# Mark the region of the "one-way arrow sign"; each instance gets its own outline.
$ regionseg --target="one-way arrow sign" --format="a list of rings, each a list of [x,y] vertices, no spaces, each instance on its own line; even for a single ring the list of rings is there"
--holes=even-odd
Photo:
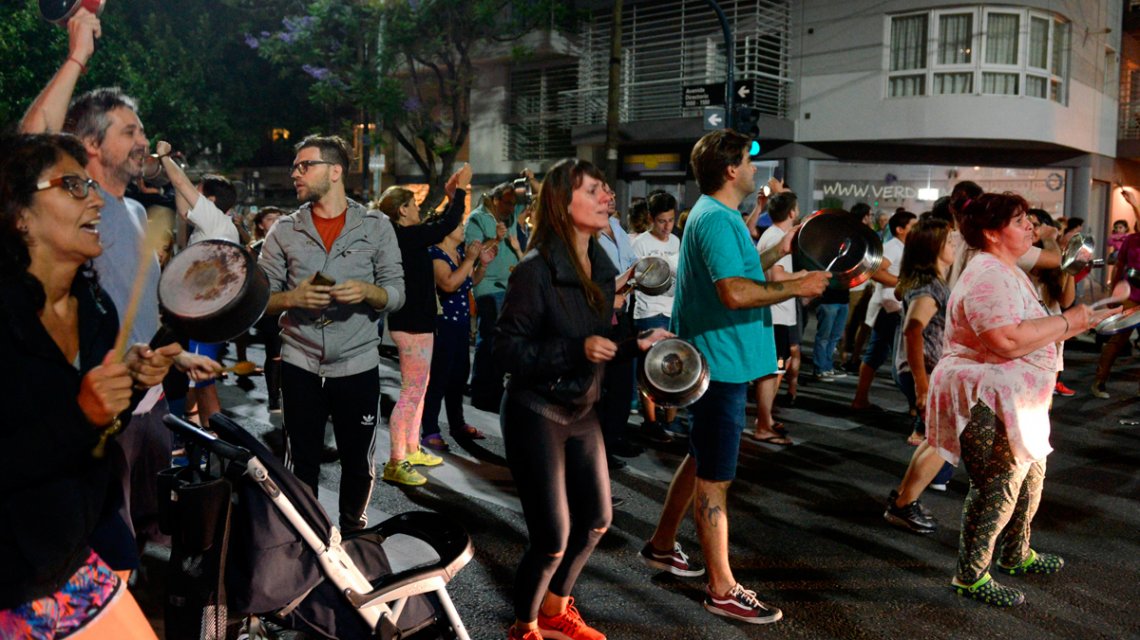
[[[722,107],[705,107],[703,113],[703,130],[710,131],[721,129],[726,126],[725,119],[725,109]]]
[[[750,83],[739,83],[737,86],[736,94],[741,100],[745,100],[751,92]]]

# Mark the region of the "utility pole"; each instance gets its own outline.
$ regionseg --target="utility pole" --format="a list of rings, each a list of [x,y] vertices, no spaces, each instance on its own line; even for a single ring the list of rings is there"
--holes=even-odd
[[[618,151],[620,115],[622,39],[622,22],[623,0],[615,0],[612,11],[611,36],[611,48],[609,64],[609,76],[607,110],[607,122],[605,146],[606,159],[605,164],[605,173],[608,181],[612,186],[616,182],[618,170]]]
[[[732,31],[725,13],[716,0],[706,0],[706,2],[717,14],[723,33],[725,44],[726,68],[725,99],[726,128],[733,128],[735,124],[735,111],[734,106],[735,88],[734,65],[734,51]]]

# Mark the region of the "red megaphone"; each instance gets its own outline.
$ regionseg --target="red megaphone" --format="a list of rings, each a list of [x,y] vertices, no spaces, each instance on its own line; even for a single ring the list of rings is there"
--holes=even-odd
[[[62,27],[66,27],[68,20],[81,8],[85,9],[97,16],[102,13],[106,0],[39,0],[40,13],[45,20]]]

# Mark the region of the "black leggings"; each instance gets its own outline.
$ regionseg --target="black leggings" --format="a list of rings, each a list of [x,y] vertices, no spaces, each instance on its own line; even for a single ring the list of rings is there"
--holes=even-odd
[[[339,491],[339,523],[342,531],[355,531],[367,525],[365,510],[369,503],[375,475],[373,460],[380,394],[378,369],[374,368],[361,373],[342,377],[323,377],[287,363],[282,363],[283,421],[286,437],[285,465],[291,465],[294,474],[317,494],[322,450],[327,421],[331,415],[342,470]]]
[[[509,390],[502,409],[501,420],[507,460],[519,493],[529,536],[529,544],[520,561],[514,587],[514,604],[517,620],[529,621],[536,620],[545,590],[560,596],[568,596],[594,548],[612,519],[609,478],[601,432],[595,410],[569,425],[558,424],[512,401]]]

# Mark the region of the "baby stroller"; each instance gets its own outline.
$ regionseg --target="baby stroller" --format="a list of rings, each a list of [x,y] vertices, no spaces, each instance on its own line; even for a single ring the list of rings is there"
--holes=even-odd
[[[341,536],[309,488],[283,467],[256,438],[221,413],[209,419],[216,436],[172,415],[165,418],[166,425],[186,442],[188,464],[159,473],[162,529],[172,536],[166,612],[166,638],[219,640],[235,636],[242,622],[252,637],[264,626],[279,626],[319,637],[345,639],[449,638],[470,639],[445,587],[474,554],[471,540],[462,527],[435,513],[417,512],[402,513],[373,527]],[[408,535],[431,547],[438,560],[393,573],[382,543],[394,535]]]

